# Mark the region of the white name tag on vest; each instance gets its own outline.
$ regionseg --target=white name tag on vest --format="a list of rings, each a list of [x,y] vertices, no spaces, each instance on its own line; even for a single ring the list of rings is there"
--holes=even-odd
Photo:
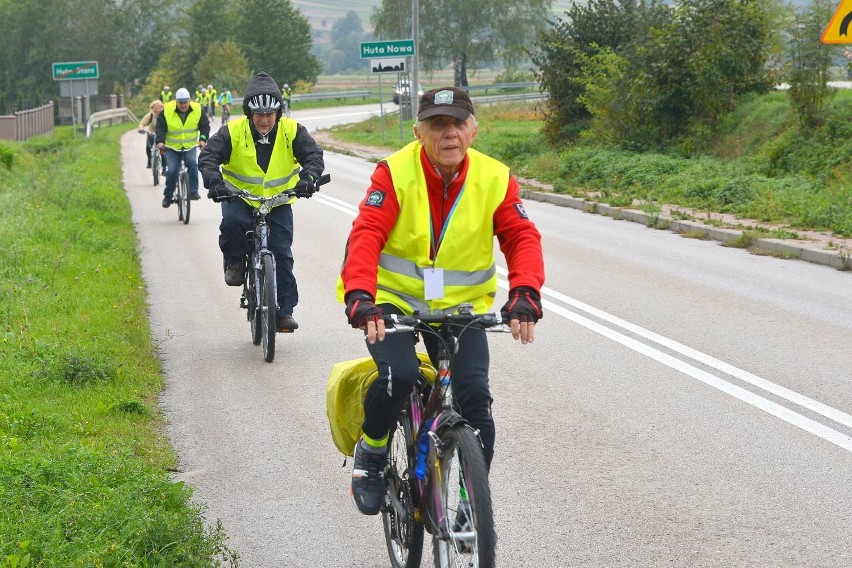
[[[442,268],[433,268],[429,267],[424,269],[425,300],[440,299],[444,297],[444,274]]]

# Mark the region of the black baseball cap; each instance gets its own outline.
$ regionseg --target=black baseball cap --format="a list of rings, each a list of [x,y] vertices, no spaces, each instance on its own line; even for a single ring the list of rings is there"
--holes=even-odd
[[[467,92],[461,88],[453,87],[443,87],[428,91],[420,97],[417,119],[419,121],[436,116],[450,116],[459,120],[465,120],[474,113],[474,108]]]

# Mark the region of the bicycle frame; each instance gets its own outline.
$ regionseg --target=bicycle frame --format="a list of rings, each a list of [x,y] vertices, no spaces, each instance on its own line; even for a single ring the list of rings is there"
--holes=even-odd
[[[414,492],[411,496],[412,516],[417,523],[426,524],[429,532],[433,535],[433,545],[438,542],[451,542],[456,549],[461,548],[477,535],[476,531],[450,531],[444,494],[449,474],[439,465],[445,446],[444,437],[451,436],[458,426],[470,427],[466,420],[455,410],[452,383],[452,355],[456,348],[457,339],[453,332],[454,327],[460,328],[459,336],[470,326],[489,332],[509,332],[498,314],[473,314],[469,304],[461,305],[458,314],[440,315],[386,316],[386,321],[393,326],[387,328],[386,333],[412,332],[432,334],[440,339],[437,357],[437,380],[430,388],[423,378],[415,386],[402,412],[410,414],[411,434],[406,436],[405,446],[414,457],[414,469],[400,479],[391,476],[388,494],[397,524],[407,514],[406,507],[399,499],[397,481],[410,484]],[[479,431],[473,431],[480,448]],[[437,330],[428,324],[439,324]]]

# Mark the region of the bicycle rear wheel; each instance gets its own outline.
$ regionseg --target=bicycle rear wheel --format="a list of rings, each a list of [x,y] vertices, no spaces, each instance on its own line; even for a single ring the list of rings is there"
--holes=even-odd
[[[274,281],[275,277],[275,272],[271,255],[267,254],[262,257],[260,274],[261,284],[261,304],[260,308],[261,332],[263,346],[264,358],[266,362],[272,362],[275,355],[275,336],[277,331],[276,312],[277,305]]]
[[[468,425],[457,425],[445,430],[440,434],[443,448],[442,454],[431,469],[432,480],[441,496],[441,511],[430,511],[439,530],[433,533],[434,566],[438,568],[465,567],[492,568],[495,564],[496,533],[494,529],[492,505],[487,469],[481,444],[473,430]]]
[[[410,414],[405,410],[400,416],[396,424],[396,428],[391,431],[388,443],[388,460],[389,468],[386,474],[386,494],[381,509],[385,539],[390,560],[393,568],[419,568],[422,556],[424,525],[414,519],[415,506],[413,501],[414,493],[413,482],[414,456],[413,431]]]

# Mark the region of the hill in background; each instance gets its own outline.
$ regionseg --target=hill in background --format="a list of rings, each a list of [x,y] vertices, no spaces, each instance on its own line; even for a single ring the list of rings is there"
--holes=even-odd
[[[344,17],[349,10],[356,12],[360,19],[364,30],[368,32],[372,31],[370,20],[373,9],[381,6],[382,0],[348,0],[343,7],[340,0],[291,0],[292,5],[303,13],[308,20],[313,31],[330,31],[335,22]],[[551,11],[553,15],[562,15],[572,4],[571,0],[554,0]],[[420,0],[421,7],[428,0]]]

